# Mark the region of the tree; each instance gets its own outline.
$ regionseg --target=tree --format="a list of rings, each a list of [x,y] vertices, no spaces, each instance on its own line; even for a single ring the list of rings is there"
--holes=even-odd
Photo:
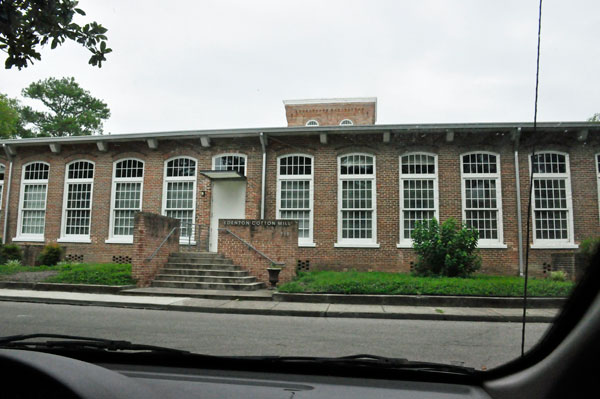
[[[110,117],[110,112],[106,104],[100,100],[91,96],[89,92],[80,87],[72,77],[59,79],[51,78],[32,83],[21,92],[24,97],[40,100],[51,112],[37,111],[28,106],[21,108],[21,113],[24,123],[33,125],[35,136],[42,137],[77,136],[81,135],[102,134],[102,124],[104,120]]]
[[[105,55],[111,52],[111,49],[106,47],[106,35],[107,29],[95,22],[81,26],[71,21],[76,14],[85,15],[84,11],[77,8],[78,2],[70,0],[9,0],[0,2],[0,49],[8,54],[5,64],[6,70],[16,66],[19,70],[27,66],[35,60],[41,60],[41,55],[36,49],[40,46],[50,43],[52,49],[64,43],[67,39],[77,42],[93,53],[89,60],[89,64],[100,67],[106,59]]]
[[[5,139],[14,137],[16,135],[19,123],[20,123],[20,116],[19,111],[15,103],[17,100],[10,99],[5,95],[0,93],[0,138]]]
[[[588,118],[587,122],[600,122],[600,113],[595,113],[592,117]]]

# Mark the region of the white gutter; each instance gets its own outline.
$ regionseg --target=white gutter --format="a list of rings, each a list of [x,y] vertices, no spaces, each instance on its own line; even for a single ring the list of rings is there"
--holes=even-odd
[[[519,267],[519,275],[524,276],[523,244],[522,217],[520,183],[519,161],[518,156],[518,150],[520,135],[520,129],[519,127],[515,140],[514,162],[515,170],[515,181],[517,208],[518,245]]]
[[[8,175],[5,170],[5,176],[9,177],[5,183],[6,190],[6,194],[3,199],[4,203],[4,220],[2,240],[2,244],[6,244],[6,240],[7,232],[9,203],[10,197],[10,192],[12,177],[12,173],[13,165],[12,156],[9,154],[7,146],[4,144],[2,145],[9,160],[9,168]]]
[[[265,200],[266,186],[265,188],[266,180],[266,137],[263,132],[259,132],[259,137],[262,149],[262,165],[261,188],[261,199],[260,218],[264,220],[265,214]]]

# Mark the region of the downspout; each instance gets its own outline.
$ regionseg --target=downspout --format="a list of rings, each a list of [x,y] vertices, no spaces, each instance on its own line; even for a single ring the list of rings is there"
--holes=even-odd
[[[12,162],[13,157],[10,155],[6,144],[3,144],[4,151],[9,161],[9,170],[7,174],[5,170],[5,176],[8,176],[8,180],[5,183],[6,190],[6,194],[3,199],[4,203],[4,220],[2,240],[2,244],[6,244],[6,240],[8,220],[8,214],[9,206],[8,206],[10,198],[10,191],[12,178],[13,160]]]
[[[515,134],[514,167],[515,165],[515,186],[516,190],[517,212],[518,243],[519,269],[519,275],[524,276],[523,244],[522,216],[521,202],[520,183],[519,160],[518,155],[519,143],[521,132],[521,128],[518,128]]]
[[[261,188],[261,202],[260,215],[260,219],[264,219],[265,215],[265,200],[266,186],[265,188],[266,180],[266,137],[263,132],[260,132],[259,137],[262,149],[262,165]]]

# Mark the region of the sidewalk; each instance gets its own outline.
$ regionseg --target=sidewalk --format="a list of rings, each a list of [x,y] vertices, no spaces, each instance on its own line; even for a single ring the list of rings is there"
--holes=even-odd
[[[512,308],[402,306],[394,305],[311,303],[259,300],[219,299],[198,298],[186,297],[105,294],[11,289],[0,289],[0,301],[24,302],[129,308],[231,314],[248,314],[278,316],[361,318],[432,320],[476,321],[499,322],[520,322],[522,318],[522,309]],[[527,322],[552,322],[560,309],[550,309],[528,309],[527,314]]]

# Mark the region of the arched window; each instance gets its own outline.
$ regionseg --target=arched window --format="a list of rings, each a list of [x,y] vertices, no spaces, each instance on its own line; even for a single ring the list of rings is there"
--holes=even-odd
[[[49,174],[49,165],[44,162],[32,162],[24,166],[22,175],[17,240],[26,241],[43,241],[44,239],[47,193]]]
[[[426,153],[411,153],[400,156],[400,240],[399,247],[408,247],[412,246],[412,233],[418,222],[427,222],[434,218],[438,219],[438,178],[437,155]]]
[[[557,248],[557,244],[564,248],[571,248],[575,247],[573,235],[572,203],[568,154],[556,152],[537,152],[530,157],[530,165],[533,176],[532,216],[533,220],[533,247],[550,247]]]
[[[277,214],[279,219],[293,219],[298,221],[298,233],[299,245],[304,246],[313,246],[313,159],[310,155],[297,154],[292,155],[285,155],[278,158],[277,209]]]
[[[318,121],[317,121],[313,119],[310,120],[306,122],[306,126],[319,126],[319,125]]]
[[[110,237],[108,242],[125,243],[133,243],[134,214],[142,210],[142,203],[144,168],[144,162],[137,159],[124,159],[115,162],[113,170],[112,196],[111,203],[111,216]]]
[[[182,244],[192,243],[194,239],[195,225],[196,191],[196,168],[197,162],[193,159],[185,157],[179,157],[165,161],[164,171],[163,202],[163,215],[177,219],[181,221],[180,240]]]
[[[77,241],[90,242],[91,210],[93,189],[94,169],[94,163],[84,160],[77,160],[66,165],[66,169],[61,234],[59,241],[65,241],[70,242]]]
[[[340,123],[341,126],[344,126],[353,125],[353,121],[349,119],[343,119]]]
[[[505,247],[503,240],[500,165],[498,154],[483,152],[474,152],[461,155],[462,197],[463,221],[469,227],[477,230],[479,234],[479,247]]]
[[[378,247],[376,229],[376,190],[375,157],[369,154],[356,153],[338,157],[338,241],[334,246],[341,247]]]
[[[213,170],[230,170],[237,171],[240,175],[245,176],[246,174],[246,162],[247,158],[246,155],[238,154],[221,154],[213,157]]]

